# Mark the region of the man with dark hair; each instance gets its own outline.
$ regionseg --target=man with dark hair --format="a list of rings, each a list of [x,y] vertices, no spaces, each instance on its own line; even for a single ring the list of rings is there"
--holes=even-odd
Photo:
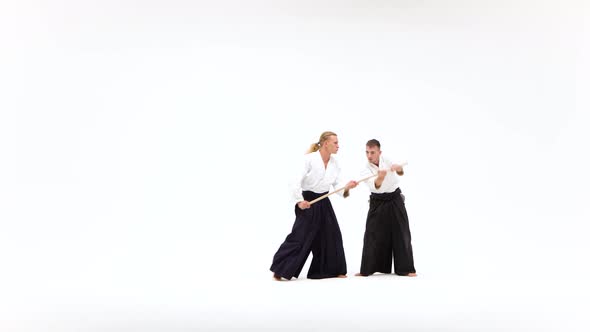
[[[368,162],[363,175],[377,174],[377,177],[367,180],[366,182],[371,192],[369,210],[367,216],[360,273],[355,274],[359,276],[368,276],[377,272],[386,273],[392,273],[392,258],[394,263],[394,272],[398,275],[416,277],[416,272],[414,266],[409,223],[403,196],[399,187],[399,176],[404,174],[402,166],[394,163],[381,155],[380,142],[374,138],[366,142],[366,155]]]

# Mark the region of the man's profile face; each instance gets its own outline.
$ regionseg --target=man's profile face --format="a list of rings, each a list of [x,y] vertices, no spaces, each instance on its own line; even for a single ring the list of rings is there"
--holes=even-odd
[[[339,146],[337,136],[333,135],[332,135],[323,143],[329,153],[334,154],[335,154],[338,152]]]

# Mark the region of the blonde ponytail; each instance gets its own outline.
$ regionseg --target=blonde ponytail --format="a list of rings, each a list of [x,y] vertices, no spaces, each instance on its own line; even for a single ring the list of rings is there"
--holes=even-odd
[[[331,136],[337,136],[337,134],[333,132],[329,131],[328,131],[321,133],[319,141],[316,143],[311,144],[309,148],[306,153],[310,153],[318,151],[324,142]]]

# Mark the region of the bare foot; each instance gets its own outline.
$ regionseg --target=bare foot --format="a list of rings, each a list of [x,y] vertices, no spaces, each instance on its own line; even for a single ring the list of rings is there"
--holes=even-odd
[[[347,276],[345,275],[338,275],[337,278],[347,278]]]
[[[356,273],[355,276],[359,276],[366,277],[369,275],[365,275],[359,272],[360,273]]]
[[[282,281],[282,279],[279,275],[275,274],[273,274],[273,279],[277,281]]]
[[[406,276],[411,277],[417,277],[417,274],[415,273],[410,273]]]

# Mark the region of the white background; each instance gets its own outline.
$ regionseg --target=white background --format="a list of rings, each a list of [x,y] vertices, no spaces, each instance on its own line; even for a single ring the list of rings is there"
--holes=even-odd
[[[588,245],[588,133],[590,102],[590,5],[583,1],[325,1],[162,1],[7,1],[0,3],[0,328],[4,331],[95,331],[302,330],[443,331],[504,330],[585,331],[589,328]],[[410,220],[418,278],[387,276],[314,281],[305,279],[307,265],[298,281],[273,283],[269,269],[273,254],[293,226],[294,214],[287,194],[290,166],[325,129],[337,132],[341,148],[338,154],[347,178],[356,179],[364,162],[364,143],[372,137],[380,140],[385,155],[409,162],[402,184]],[[350,277],[359,269],[368,192],[361,186],[347,199],[331,198],[342,230]]]

